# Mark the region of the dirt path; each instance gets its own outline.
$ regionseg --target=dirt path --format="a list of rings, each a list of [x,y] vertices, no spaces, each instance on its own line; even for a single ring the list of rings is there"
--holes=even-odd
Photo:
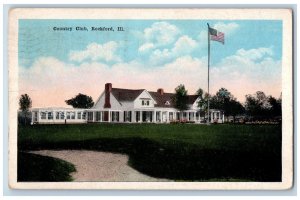
[[[164,181],[170,181],[172,180],[154,178],[143,174],[132,168],[127,164],[128,160],[128,155],[110,153],[104,152],[91,151],[79,150],[62,150],[58,151],[48,150],[42,150],[40,151],[31,151],[31,153],[58,158],[69,162],[75,165],[77,171],[71,174],[75,181],[127,181],[149,182]]]

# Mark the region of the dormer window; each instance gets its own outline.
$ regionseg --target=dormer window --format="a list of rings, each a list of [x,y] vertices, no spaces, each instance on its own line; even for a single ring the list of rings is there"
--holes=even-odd
[[[142,106],[149,106],[150,104],[150,100],[142,100],[141,103]]]
[[[171,104],[169,103],[171,102],[167,101],[166,100],[165,105],[169,105],[168,106]]]

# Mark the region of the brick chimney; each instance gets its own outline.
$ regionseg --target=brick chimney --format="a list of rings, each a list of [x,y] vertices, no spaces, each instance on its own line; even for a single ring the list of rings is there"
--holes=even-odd
[[[164,90],[161,88],[160,87],[157,91],[157,94],[158,92],[161,96],[162,95],[164,94]]]
[[[112,84],[110,83],[106,83],[105,86],[105,99],[104,108],[111,108],[110,99],[110,93],[112,89]]]

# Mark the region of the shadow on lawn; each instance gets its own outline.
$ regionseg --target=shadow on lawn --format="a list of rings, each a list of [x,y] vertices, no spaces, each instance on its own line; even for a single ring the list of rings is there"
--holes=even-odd
[[[44,156],[37,155],[29,153],[23,152],[18,152],[18,167],[17,171],[18,175],[18,181],[24,181],[33,182],[37,181],[41,182],[45,182],[68,181],[72,181],[71,172],[75,172],[76,170],[74,165],[68,162],[64,161],[60,159]]]
[[[167,141],[160,143],[147,139],[137,138],[129,138],[115,139],[109,138],[103,139],[82,141],[30,144],[24,143],[19,145],[19,149],[24,150],[30,150],[51,149],[55,150],[66,149],[80,149],[102,151],[129,154],[129,165],[141,172],[148,175],[159,178],[165,178],[180,181],[255,181],[273,182],[281,181],[281,154],[277,152],[256,150],[249,152],[239,148],[238,151],[222,149],[199,149],[199,146],[177,142],[173,140]]]

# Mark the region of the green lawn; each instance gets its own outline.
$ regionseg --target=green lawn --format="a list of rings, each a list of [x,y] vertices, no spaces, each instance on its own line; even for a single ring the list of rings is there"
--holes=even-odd
[[[31,182],[38,181],[42,182],[65,181],[72,181],[72,177],[70,175],[71,172],[75,172],[76,170],[74,165],[60,159],[37,155],[29,153],[22,152],[18,152],[18,181],[24,181]]]
[[[213,125],[209,126],[205,125],[187,124],[83,124],[79,125],[49,125],[19,126],[18,141],[18,150],[52,149],[81,149],[105,151],[129,154],[129,164],[134,168],[145,174],[155,177],[163,178],[167,178],[179,181],[268,181],[281,181],[281,125]]]

